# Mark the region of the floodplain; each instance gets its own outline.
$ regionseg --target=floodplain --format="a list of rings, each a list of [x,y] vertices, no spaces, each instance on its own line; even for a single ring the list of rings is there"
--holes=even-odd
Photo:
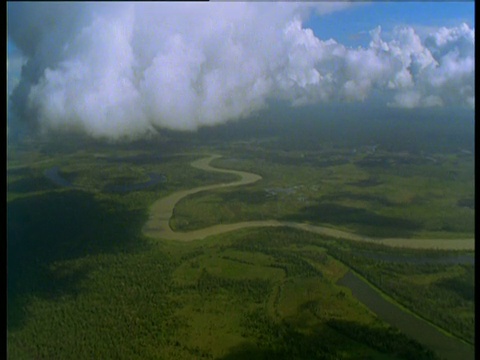
[[[376,133],[340,132],[345,126],[324,122],[322,127],[306,136],[299,123],[296,132],[283,130],[288,120],[279,121],[276,129],[268,119],[254,123],[231,124],[186,135],[166,132],[165,138],[141,144],[114,144],[74,137],[67,145],[37,140],[9,145],[7,156],[7,338],[8,358],[229,359],[433,359],[452,358],[452,350],[474,359],[474,247],[455,246],[455,240],[474,241],[474,153],[469,125],[455,132],[446,121],[442,137],[426,134],[425,118],[415,124],[418,130],[408,143],[394,142],[398,134],[413,125],[389,121]],[[180,198],[168,222],[173,234],[186,234],[213,226],[262,221],[278,221],[278,226],[241,228],[186,242],[149,235],[144,230],[155,202],[176,193],[205,186],[205,190]],[[348,281],[352,273],[387,303],[428,326],[432,339],[446,337],[454,344],[445,351],[445,341],[429,342],[404,331],[399,323],[384,318],[357,294],[357,288]],[[192,167],[191,163],[214,153],[223,156],[212,160],[211,167],[259,174],[259,181],[232,187],[216,185],[238,181],[238,175]],[[322,227],[371,239],[363,242],[287,226],[287,222],[309,227]],[[420,249],[413,245],[424,241],[434,245]],[[397,246],[386,246],[381,240],[397,241]],[[434,246],[444,241],[451,246]]]

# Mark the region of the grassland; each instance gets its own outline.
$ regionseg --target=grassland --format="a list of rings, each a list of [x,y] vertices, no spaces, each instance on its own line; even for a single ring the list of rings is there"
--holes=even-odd
[[[90,144],[85,151],[82,143],[60,151],[48,143],[9,148],[7,171],[7,346],[9,359],[56,358],[174,359],[265,359],[435,359],[435,353],[379,319],[338,282],[351,267],[410,310],[468,342],[473,342],[474,266],[468,263],[434,263],[440,257],[453,258],[473,253],[402,250],[336,240],[303,231],[284,228],[245,229],[189,243],[152,239],[141,234],[152,202],[180,190],[234,180],[232,176],[201,171],[188,166],[199,155],[175,156],[171,148]],[[221,152],[228,156],[217,165],[262,174],[264,181],[247,187],[194,195],[181,203],[171,224],[184,229],[218,221],[218,214],[225,212],[223,222],[265,218],[294,219],[315,223],[313,216],[327,205],[332,211],[326,225],[372,235],[395,235],[399,229],[405,236],[446,237],[471,236],[473,185],[471,177],[471,155],[452,152],[438,154],[432,168],[407,163],[395,174],[395,162],[388,172],[361,162],[374,155],[335,148],[280,152],[274,140],[224,143],[207,148],[179,149],[183,152],[204,151]],[[112,184],[146,182],[149,173],[164,174],[167,181],[133,192],[118,193],[105,191]],[[45,178],[45,171],[58,165],[61,175],[74,186],[61,188]],[[394,150],[377,148],[376,155],[395,158]],[[464,223],[454,221],[461,209]],[[449,171],[456,171],[456,179],[448,180]],[[337,219],[343,213],[347,220]]]
[[[361,244],[354,242],[344,241],[341,247],[334,246],[330,249],[330,253],[345,264],[362,275],[370,282],[405,306],[409,310],[441,328],[471,344],[474,344],[475,311],[474,290],[475,285],[474,262],[474,257],[472,253],[468,256],[461,256],[468,253],[456,252],[455,258],[464,260],[450,261],[454,252],[425,250],[412,252],[407,250],[395,251],[388,247],[370,245],[368,250]]]
[[[221,223],[268,219],[295,221],[334,227],[372,237],[427,238],[472,238],[474,233],[474,191],[473,158],[462,153],[432,156],[392,153],[378,148],[373,154],[371,148],[359,149],[326,149],[315,152],[290,152],[284,155],[262,149],[248,150],[249,145],[242,144],[243,151],[239,151],[236,157],[216,160],[213,164],[219,167],[248,170],[264,177],[261,182],[240,189],[222,189],[206,193],[196,194],[182,200],[177,206],[171,225],[176,230],[189,231]]]
[[[146,242],[142,248],[102,251],[89,250],[89,254],[66,260],[58,256],[41,264],[30,261],[32,272],[26,277],[14,280],[18,287],[9,289],[8,350],[9,358],[180,358],[220,358],[229,359],[250,357],[301,358],[305,359],[322,358],[434,358],[433,354],[380,321],[349,294],[348,290],[335,285],[335,281],[347,271],[346,267],[328,255],[323,246],[311,244],[317,239],[303,233],[278,229],[270,231],[244,231],[195,243]],[[346,333],[333,325],[330,321],[344,321],[363,330],[356,334]]]

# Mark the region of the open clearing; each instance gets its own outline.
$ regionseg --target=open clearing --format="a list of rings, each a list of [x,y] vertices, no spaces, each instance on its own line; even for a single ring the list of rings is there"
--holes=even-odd
[[[151,206],[149,218],[143,229],[144,234],[152,237],[173,240],[190,241],[244,228],[268,226],[286,226],[300,229],[327,236],[352,240],[373,242],[395,247],[403,247],[421,249],[471,250],[475,248],[474,239],[413,239],[391,238],[371,238],[332,228],[301,223],[273,220],[251,221],[217,225],[199,230],[187,232],[174,232],[171,228],[169,223],[177,203],[187,196],[201,192],[230,187],[252,184],[262,179],[260,175],[242,171],[215,168],[210,165],[211,161],[220,158],[220,155],[213,155],[191,162],[192,167],[206,171],[233,174],[239,176],[240,180],[228,183],[223,183],[197,187],[192,189],[179,191],[158,200]]]
[[[226,170],[232,161],[220,160],[216,169],[210,163],[219,156],[204,157],[189,164],[194,158],[164,156],[161,162],[154,154],[126,154],[110,156],[100,158],[81,153],[73,161],[56,158],[40,165],[10,170],[8,211],[9,273],[8,345],[10,358],[78,358],[218,358],[325,358],[326,354],[339,358],[400,358],[433,359],[432,351],[442,354],[441,345],[423,346],[377,318],[351,291],[336,282],[351,268],[396,301],[458,338],[473,345],[473,266],[460,261],[468,251],[438,251],[414,249],[414,245],[434,240],[371,238],[341,229],[315,225],[303,220],[267,220],[228,222],[184,232],[170,229],[172,212],[184,196],[204,191],[199,196],[218,193],[219,189],[248,191],[265,188],[286,189],[288,179],[273,187],[265,184],[267,175],[239,164],[235,170]],[[118,193],[108,191],[108,184],[122,182],[140,184],[147,180],[149,173],[167,174],[169,181],[137,191]],[[45,177],[45,170],[56,164],[63,170],[58,174],[75,186],[56,185]],[[164,222],[149,222],[149,212],[160,203]],[[383,241],[398,246],[402,240],[411,244],[408,248],[378,246]],[[145,223],[164,231],[147,230]]]

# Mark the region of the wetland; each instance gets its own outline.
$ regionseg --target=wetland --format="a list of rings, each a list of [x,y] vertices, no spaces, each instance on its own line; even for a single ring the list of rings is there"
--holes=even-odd
[[[141,144],[111,144],[81,139],[69,141],[68,146],[38,141],[10,146],[7,160],[7,301],[7,345],[10,358],[110,358],[241,359],[246,358],[323,359],[327,358],[420,359],[451,358],[452,351],[473,359],[475,310],[474,211],[473,152],[466,153],[470,131],[457,133],[460,140],[450,141],[450,147],[425,135],[425,146],[405,145],[375,137],[349,141],[342,132],[337,139],[324,137],[325,131],[285,133],[281,127],[269,137],[257,129],[256,123],[245,123],[243,134],[235,124],[200,131],[195,135],[169,133],[170,139]]]

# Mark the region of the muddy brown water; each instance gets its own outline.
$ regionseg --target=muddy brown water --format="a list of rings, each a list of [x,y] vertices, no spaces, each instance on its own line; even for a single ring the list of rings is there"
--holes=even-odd
[[[210,165],[212,161],[222,156],[213,155],[192,162],[191,166],[201,170],[226,173],[237,175],[241,178],[236,181],[205,186],[179,191],[158,200],[150,207],[150,217],[142,230],[145,234],[154,238],[168,239],[182,241],[192,241],[227,232],[251,227],[278,226],[286,226],[336,238],[380,243],[394,247],[441,249],[474,250],[474,239],[399,239],[395,238],[381,239],[374,239],[341,230],[320,226],[300,223],[271,220],[241,222],[232,224],[222,224],[188,232],[175,232],[169,227],[169,222],[176,204],[185,197],[197,193],[227,187],[231,187],[252,184],[262,179],[261,175],[240,171],[215,168]],[[473,347],[455,338],[446,335],[427,322],[405,311],[385,299],[367,283],[351,271],[336,283],[351,289],[353,295],[382,319],[436,352],[441,357],[448,360],[469,359],[475,359]],[[73,186],[69,182],[59,176],[57,166],[46,171],[45,175],[60,186]]]
[[[446,240],[430,239],[374,239],[335,229],[307,224],[274,220],[252,221],[217,225],[189,232],[175,232],[169,227],[169,222],[176,204],[186,196],[205,191],[226,187],[240,186],[254,183],[261,180],[261,176],[243,171],[216,169],[209,164],[220,155],[213,155],[212,156],[191,162],[192,166],[201,170],[228,173],[238,175],[241,179],[233,182],[199,187],[174,193],[155,202],[150,209],[150,217],[143,229],[144,233],[152,237],[183,241],[192,241],[227,232],[250,227],[273,226],[287,226],[337,238],[380,243],[395,247],[474,250],[474,239],[450,239]],[[353,295],[382,319],[434,351],[441,357],[448,360],[467,360],[474,359],[474,351],[473,347],[443,333],[427,322],[405,311],[385,299],[369,285],[352,272],[350,271],[337,283],[351,289]]]
[[[340,230],[327,227],[307,224],[274,220],[256,221],[250,221],[231,224],[222,224],[188,232],[175,232],[169,227],[169,222],[176,204],[185,197],[196,193],[228,187],[232,187],[253,184],[263,178],[259,175],[243,171],[216,168],[209,165],[212,161],[221,157],[220,155],[212,155],[208,157],[193,161],[190,166],[206,171],[226,173],[236,175],[241,178],[235,182],[215,184],[179,191],[158,200],[151,205],[149,218],[143,228],[143,233],[151,237],[182,241],[190,241],[244,228],[268,226],[286,226],[304,230],[336,238],[379,243],[394,247],[401,247],[431,249],[443,249],[474,250],[474,239],[403,239],[395,238],[375,239]]]

